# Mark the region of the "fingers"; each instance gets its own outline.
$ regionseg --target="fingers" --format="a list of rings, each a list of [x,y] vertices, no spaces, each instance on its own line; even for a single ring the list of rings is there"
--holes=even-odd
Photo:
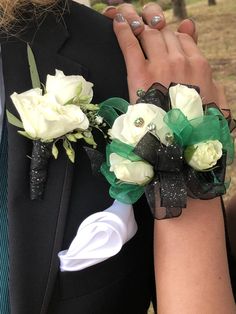
[[[148,60],[157,60],[161,58],[165,58],[168,51],[167,48],[166,43],[163,36],[161,31],[152,29],[148,27],[146,27],[144,31],[139,35],[139,39],[144,52]]]
[[[117,14],[117,10],[116,7],[112,6],[109,6],[105,8],[102,12],[103,15],[111,19],[114,19],[116,14]]]
[[[182,50],[186,56],[191,57],[195,56],[196,55],[201,55],[202,57],[202,54],[200,50],[196,44],[193,38],[188,35],[184,33],[175,33],[179,41],[182,48]]]
[[[145,26],[144,22],[152,28],[161,30],[166,24],[164,14],[162,8],[157,4],[153,3],[149,3],[145,5],[142,11],[142,17],[139,15],[133,5],[125,3],[117,7],[112,6],[108,7],[103,11],[103,15],[104,15],[114,20],[116,14],[119,13],[123,15],[127,21],[135,35],[139,35],[143,31]]]
[[[127,72],[133,74],[131,75],[136,75],[136,73],[138,74],[142,69],[145,63],[145,58],[141,47],[139,43],[137,38],[134,35],[127,21],[121,13],[118,13],[115,17],[113,25],[116,36],[123,54],[126,64]]]
[[[180,53],[178,54],[184,54],[182,47],[178,38],[174,32],[170,30],[166,27],[161,31],[163,35],[166,45],[169,55]]]
[[[149,27],[156,29],[162,29],[164,26],[165,28],[166,23],[163,11],[161,7],[157,4],[153,2],[150,2],[143,7],[142,14],[143,19]]]
[[[191,19],[184,19],[180,24],[177,30],[180,33],[184,33],[189,35],[193,39],[196,44],[198,39],[198,35],[197,28],[195,22]]]
[[[133,6],[133,5],[126,3],[123,4],[117,7],[117,12],[123,15],[126,20],[130,26],[134,34],[137,35],[141,33],[144,29],[144,24],[142,19],[138,14]]]

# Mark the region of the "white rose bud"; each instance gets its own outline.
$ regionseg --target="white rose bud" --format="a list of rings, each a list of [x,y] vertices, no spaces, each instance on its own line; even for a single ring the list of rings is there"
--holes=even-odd
[[[122,157],[115,153],[111,153],[113,154],[110,154],[110,171],[114,172],[116,177],[118,179],[127,183],[142,185],[144,185],[150,181],[153,178],[154,174],[153,167],[149,164],[145,162],[141,161],[139,161],[133,162],[129,160]]]
[[[68,105],[64,106],[60,105],[52,94],[45,94],[43,97],[41,89],[32,89],[28,91],[20,94],[15,93],[10,96],[21,118],[25,130],[28,135],[34,139],[40,139],[44,141],[55,139],[63,135],[76,129],[86,130],[89,126],[89,122],[86,116],[78,106],[74,105]]]
[[[172,109],[180,109],[182,112],[187,118],[189,120],[203,116],[203,114],[202,101],[200,96],[196,90],[180,84],[175,85],[169,88],[169,93],[171,101],[171,105]]]
[[[79,97],[87,97],[87,103],[90,103],[92,99],[93,95],[93,89],[92,91],[93,84],[89,82],[88,82],[81,76],[77,75],[73,75],[65,76],[63,72],[58,70],[56,70],[56,72],[55,76],[49,75],[47,75],[46,86],[46,92],[55,95],[57,102],[58,102],[62,105],[66,104],[69,101],[78,96],[78,91],[79,93]]]
[[[217,140],[208,140],[210,141],[203,142],[187,147],[187,148],[184,153],[185,158],[187,162],[190,166],[196,170],[201,171],[209,169],[216,165],[218,160],[221,158],[222,154],[222,143]]]
[[[128,109],[126,113],[119,116],[115,121],[112,127],[109,131],[110,139],[116,139],[129,145],[134,146],[138,143],[145,134],[149,131],[149,127],[150,123],[155,124],[155,129],[156,135],[160,138],[161,142],[165,144],[165,137],[166,133],[171,133],[171,131],[166,125],[163,121],[163,117],[165,116],[166,112],[162,109],[152,104],[142,103],[137,104],[128,106]]]

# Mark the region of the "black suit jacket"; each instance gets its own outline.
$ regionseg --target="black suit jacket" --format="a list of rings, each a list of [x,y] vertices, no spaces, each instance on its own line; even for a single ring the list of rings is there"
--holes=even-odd
[[[67,248],[75,235],[79,225],[89,214],[106,209],[112,202],[108,192],[109,187],[104,178],[92,176],[90,163],[81,143],[75,146],[76,160],[74,164],[69,161],[61,146],[58,160],[50,159],[46,189],[43,201],[31,201],[29,197],[29,170],[32,142],[17,133],[17,127],[8,124],[9,134],[9,165],[8,188],[10,264],[10,294],[12,314],[42,314],[46,313],[69,314],[117,314],[146,313],[153,290],[152,231],[152,218],[145,200],[140,200],[135,207],[135,213],[139,228],[137,234],[124,246],[119,254],[101,263],[81,271],[60,273],[59,268],[58,252]],[[46,75],[55,73],[55,69],[63,70],[65,74],[79,74],[94,83],[94,102],[99,102],[113,96],[128,98],[125,67],[121,53],[112,30],[112,22],[101,15],[81,5],[70,3],[70,14],[66,13],[60,21],[50,12],[38,25],[31,23],[19,37],[9,38],[2,43],[2,49],[7,109],[15,115],[18,115],[9,97],[14,91],[22,92],[32,88],[29,72],[26,50],[26,42],[30,42],[36,59],[41,81],[45,83]],[[100,137],[98,148],[104,152],[104,139]]]

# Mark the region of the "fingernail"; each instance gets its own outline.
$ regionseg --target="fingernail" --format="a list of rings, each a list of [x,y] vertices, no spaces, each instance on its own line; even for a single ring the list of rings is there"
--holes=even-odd
[[[191,18],[188,19],[192,22],[194,29],[194,33],[196,30],[196,25],[195,21]]]
[[[121,23],[126,21],[124,17],[121,13],[117,13],[115,16],[115,18],[116,22]]]
[[[108,6],[101,12],[104,13],[112,10],[116,10],[116,7],[114,6]]]
[[[131,22],[130,25],[133,30],[134,30],[140,27],[142,24],[140,21],[136,20],[135,20]]]
[[[150,22],[151,27],[152,26],[156,26],[162,19],[162,17],[158,15],[154,16],[153,16]]]
[[[143,5],[142,10],[148,7],[148,6],[155,5],[155,3],[153,2],[148,2],[147,4]]]

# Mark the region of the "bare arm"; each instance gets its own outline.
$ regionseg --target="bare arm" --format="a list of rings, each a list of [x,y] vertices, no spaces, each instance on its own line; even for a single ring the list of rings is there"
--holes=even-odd
[[[229,276],[224,233],[224,224],[220,202],[219,198],[206,201],[188,199],[188,207],[183,210],[183,214],[178,218],[168,220],[156,221],[154,233],[155,270],[157,290],[157,298],[158,314],[232,314],[236,312]],[[137,40],[130,29],[128,22],[119,18],[114,21],[114,29],[124,56],[127,68],[129,89],[131,100],[135,102],[135,93],[138,88],[147,89],[154,82],[159,82],[166,86],[173,82],[192,84],[200,87],[202,97],[205,103],[213,101],[220,104],[217,87],[213,81],[209,64],[200,51],[191,37],[185,34],[175,34],[166,28],[160,31],[147,28],[139,35]]]
[[[219,199],[203,201],[188,199],[188,208],[183,210],[183,214],[179,218],[159,221],[155,221],[155,229],[154,233],[155,243],[155,268],[158,304],[158,314],[188,314],[202,313],[211,314],[236,313],[229,277],[224,232],[224,225],[221,207]]]

